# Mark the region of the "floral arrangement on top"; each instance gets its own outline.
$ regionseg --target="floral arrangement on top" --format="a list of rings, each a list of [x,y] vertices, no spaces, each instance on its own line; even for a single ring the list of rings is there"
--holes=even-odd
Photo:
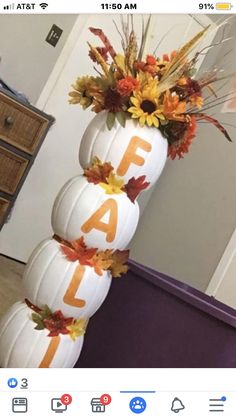
[[[189,55],[207,32],[210,26],[203,29],[177,51],[173,51],[170,55],[164,54],[162,58],[155,55],[145,55],[145,46],[147,41],[150,18],[143,30],[140,46],[138,47],[137,38],[133,28],[133,21],[131,16],[131,30],[129,30],[129,24],[122,21],[122,31],[116,26],[122,41],[123,54],[117,53],[102,30],[90,27],[89,30],[102,41],[103,47],[94,47],[89,43],[89,55],[93,62],[99,65],[98,76],[86,76],[78,78],[72,86],[74,90],[69,93],[71,104],[80,104],[83,109],[89,108],[96,113],[107,110],[107,126],[110,131],[116,119],[124,128],[127,119],[131,117],[139,121],[140,126],[153,126],[160,130],[167,139],[169,146],[168,154],[173,160],[177,155],[180,159],[187,152],[196,132],[196,125],[198,121],[204,120],[216,126],[230,142],[230,137],[225,128],[215,119],[203,112],[210,107],[204,107],[203,89],[207,88],[211,96],[217,97],[211,84],[219,80],[214,72],[199,80],[192,78],[196,72],[195,66],[204,49],[195,53],[190,60]]]

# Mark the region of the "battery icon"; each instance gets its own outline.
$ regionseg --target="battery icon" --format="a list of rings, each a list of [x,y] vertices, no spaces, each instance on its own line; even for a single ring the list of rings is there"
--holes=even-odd
[[[232,6],[233,7],[231,3],[226,3],[227,2],[223,3],[216,3],[215,7],[217,11],[218,10],[231,10]]]

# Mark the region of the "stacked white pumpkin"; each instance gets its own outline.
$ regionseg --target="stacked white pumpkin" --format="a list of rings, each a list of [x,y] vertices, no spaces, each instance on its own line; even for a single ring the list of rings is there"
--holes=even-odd
[[[126,193],[110,195],[99,185],[89,183],[82,174],[68,181],[58,194],[52,212],[52,225],[54,233],[63,240],[71,241],[83,236],[87,246],[101,250],[110,249],[125,249],[135,233],[139,218],[139,207],[137,202],[131,202]],[[78,261],[69,261],[61,250],[60,243],[53,238],[44,241],[34,250],[27,263],[23,278],[23,283],[25,296],[34,306],[41,307],[47,305],[52,311],[61,310],[64,316],[88,320],[100,307],[107,295],[111,284],[111,273],[104,270],[99,276],[91,266],[81,266]],[[127,183],[132,177],[137,178],[144,175],[151,186],[156,182],[164,166],[167,155],[167,142],[156,128],[145,127],[141,128],[132,120],[128,120],[125,129],[116,123],[110,132],[106,126],[106,113],[102,112],[91,121],[82,138],[79,156],[80,164],[85,170],[97,156],[102,162],[111,162],[117,175],[122,177]],[[23,302],[18,302],[5,314],[0,323],[0,367],[73,367],[79,357],[83,343],[83,335],[74,341],[67,335],[61,334],[54,337],[48,337],[48,330],[35,330],[35,324],[32,320],[33,311]],[[90,222],[94,217],[98,217],[96,226]]]

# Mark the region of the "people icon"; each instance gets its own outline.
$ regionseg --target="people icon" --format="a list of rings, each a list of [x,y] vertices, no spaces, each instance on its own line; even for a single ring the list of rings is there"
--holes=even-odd
[[[146,401],[141,397],[134,397],[130,402],[129,406],[131,411],[136,414],[143,413],[146,408]]]

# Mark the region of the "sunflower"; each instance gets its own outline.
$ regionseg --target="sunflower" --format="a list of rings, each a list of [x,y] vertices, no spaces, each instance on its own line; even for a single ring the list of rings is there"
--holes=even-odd
[[[97,84],[93,77],[86,76],[79,78],[78,78],[74,84],[72,86],[74,90],[68,93],[70,97],[69,102],[71,104],[80,104],[84,110],[85,109],[88,108],[94,101],[97,102],[99,98],[100,99],[102,92],[100,88]]]
[[[140,91],[135,91],[133,95],[130,100],[133,105],[128,110],[131,114],[132,118],[138,119],[141,127],[145,125],[159,127],[159,120],[166,120],[162,112],[162,108],[159,103],[157,92],[157,85],[156,81],[152,79],[146,84],[142,87]]]
[[[105,109],[104,106],[104,95],[102,92],[101,92],[94,93],[94,94],[92,102],[92,106],[91,110],[96,113],[98,113]]]

